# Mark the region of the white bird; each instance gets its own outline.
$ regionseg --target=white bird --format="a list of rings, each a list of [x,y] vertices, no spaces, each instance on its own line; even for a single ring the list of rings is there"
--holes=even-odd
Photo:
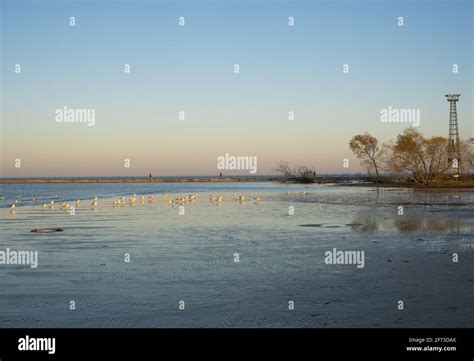
[[[66,211],[69,210],[70,206],[70,204],[65,202],[63,202],[62,206],[61,204],[61,209]]]
[[[10,206],[11,209],[15,209],[16,207],[17,200],[15,200]]]

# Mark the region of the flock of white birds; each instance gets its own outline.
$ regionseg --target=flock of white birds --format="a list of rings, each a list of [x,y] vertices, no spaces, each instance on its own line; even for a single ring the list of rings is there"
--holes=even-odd
[[[126,205],[133,206],[136,204],[155,203],[156,199],[154,195],[140,196],[134,194],[129,197],[122,196],[112,201],[110,205],[116,208],[122,207]],[[199,198],[197,194],[192,194],[181,196],[173,197],[168,194],[164,194],[161,198],[162,201],[167,203],[169,208],[172,208],[176,205],[182,206],[188,203],[195,203]],[[59,204],[54,199],[47,203],[40,204],[43,209],[58,209],[69,212],[81,207],[81,200],[79,199],[70,203],[65,201]],[[224,197],[221,193],[217,195],[211,194],[209,198],[210,203],[220,206],[224,201]],[[244,195],[233,194],[232,200],[244,205],[246,199]],[[90,205],[92,210],[96,210],[99,206],[99,198],[95,196]],[[248,198],[253,199],[255,204],[259,204],[262,198],[262,196],[251,194]],[[17,195],[17,199],[10,205],[11,212],[15,213],[18,201],[22,197]],[[31,200],[36,203],[36,197]],[[101,203],[100,205],[107,205],[107,203]]]

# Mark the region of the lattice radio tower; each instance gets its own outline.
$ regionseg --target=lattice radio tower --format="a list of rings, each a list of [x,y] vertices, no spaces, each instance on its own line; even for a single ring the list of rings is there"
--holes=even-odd
[[[448,145],[448,165],[450,173],[458,176],[460,173],[461,157],[460,153],[459,136],[458,124],[456,102],[459,100],[460,94],[446,94],[447,100],[450,104],[449,132]]]

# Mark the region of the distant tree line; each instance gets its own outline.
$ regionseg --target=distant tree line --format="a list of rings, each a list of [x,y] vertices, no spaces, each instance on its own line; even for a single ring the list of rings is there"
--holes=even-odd
[[[396,176],[417,184],[430,184],[451,179],[450,169],[453,165],[448,163],[448,139],[440,136],[426,137],[412,127],[406,129],[393,140],[386,143],[380,143],[377,138],[368,133],[355,135],[349,142],[349,146],[369,175],[378,179],[382,175]],[[282,175],[282,181],[305,183],[317,182],[315,171],[306,166],[291,167],[286,161],[280,161],[275,170]],[[461,159],[457,170],[462,174],[466,175],[474,172],[474,138],[460,141],[460,155]]]
[[[378,177],[381,172],[407,177],[412,182],[422,184],[430,184],[446,178],[452,165],[448,163],[448,139],[440,136],[425,137],[414,128],[408,128],[393,141],[382,144],[374,137],[367,132],[363,134],[356,135],[349,141],[349,146],[368,173]],[[458,164],[460,172],[465,174],[474,171],[474,138],[460,141],[461,162]]]

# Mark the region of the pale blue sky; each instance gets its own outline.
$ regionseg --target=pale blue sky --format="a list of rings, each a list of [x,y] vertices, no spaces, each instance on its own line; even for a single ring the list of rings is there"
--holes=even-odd
[[[258,156],[258,174],[270,173],[280,159],[314,167],[320,172],[357,172],[360,168],[347,146],[352,135],[368,130],[382,141],[395,137],[406,125],[380,123],[380,109],[389,107],[421,109],[420,131],[428,135],[447,135],[449,108],[444,96],[448,92],[462,93],[458,106],[461,137],[473,136],[472,86],[473,48],[473,1],[203,1],[3,1],[2,6],[2,176],[141,175],[150,172],[157,175],[216,174],[216,157],[226,153]],[[64,106],[96,109],[96,126],[55,123],[54,111]],[[132,159],[132,168],[124,170],[123,158]],[[178,27],[179,16],[186,16],[186,27]],[[350,169],[341,168],[344,157],[350,159]],[[14,74],[14,64],[22,64],[22,74]],[[342,74],[342,64],[350,64],[350,74]],[[287,27],[288,16],[295,17],[295,27]],[[131,64],[131,74],[123,74],[124,63]],[[13,168],[16,157],[22,160],[22,169]],[[69,16],[76,16],[76,27],[69,27]],[[404,16],[404,27],[397,27],[397,16]],[[177,119],[180,109],[187,113],[184,122]],[[240,75],[233,74],[234,63],[240,64]],[[452,74],[453,63],[459,64],[459,74]],[[296,120],[288,120],[289,110],[295,111]]]

